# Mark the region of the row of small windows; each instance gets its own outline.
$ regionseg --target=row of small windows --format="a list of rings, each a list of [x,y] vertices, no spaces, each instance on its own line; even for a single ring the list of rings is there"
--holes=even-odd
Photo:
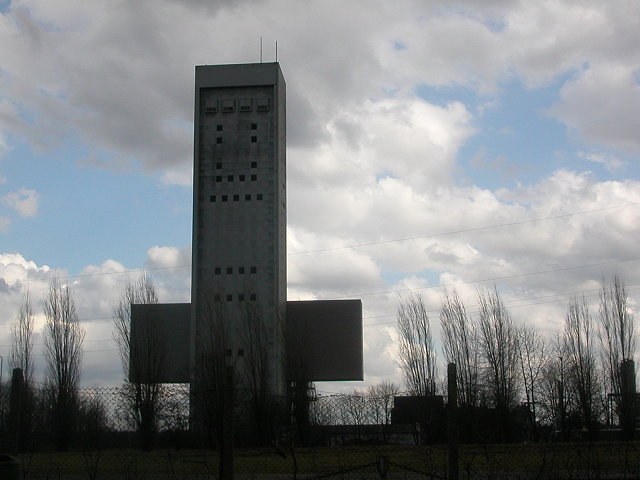
[[[223,142],[223,141],[222,137],[218,136],[216,139],[216,144],[222,144]],[[257,143],[257,136],[251,136],[250,139],[251,143]]]
[[[219,201],[223,202],[232,201],[236,202],[240,201],[241,195],[237,194],[232,195],[210,195],[210,202],[215,202]],[[253,197],[251,194],[244,194],[244,201],[251,201]],[[263,201],[263,194],[256,194],[254,198],[258,201]]]
[[[238,294],[236,297],[237,301],[246,301],[244,300],[256,301],[257,297],[257,295],[253,293],[248,295],[242,294]],[[234,298],[235,297],[231,294],[226,294],[224,297],[227,302],[232,302]],[[218,294],[214,295],[214,300],[220,302],[218,301],[222,301],[223,296]]]
[[[224,176],[218,174],[215,178],[215,182],[223,182]],[[235,175],[227,175],[226,178],[227,182],[233,182],[235,177],[233,176]],[[257,181],[257,175],[252,173],[249,177],[251,182],[252,181]],[[246,181],[246,175],[239,175],[238,178],[239,181],[242,182]]]
[[[257,163],[256,161],[252,161],[251,163],[250,161],[250,168],[254,169],[257,168]],[[215,168],[218,169],[222,169],[223,167],[223,166],[222,162],[217,162]],[[232,181],[231,179],[230,181]]]
[[[218,275],[222,274],[223,270],[223,268],[221,267],[214,267],[214,274]],[[237,268],[238,275],[239,274],[245,274],[246,272],[246,267],[242,266]],[[250,266],[248,271],[252,274],[256,274],[257,272],[257,267],[255,266]],[[233,274],[234,270],[233,267],[226,267],[224,270],[227,274]]]
[[[258,126],[257,123],[251,123],[251,127],[250,125],[251,130],[257,130]],[[223,131],[223,125],[221,124],[217,124],[216,127],[216,131]]]
[[[223,99],[225,100],[210,99],[205,101],[205,113],[209,114],[218,113],[219,109],[221,109],[222,113],[232,113],[237,109],[241,112],[251,112],[255,106],[255,111],[269,111],[270,103],[268,98],[260,98],[256,99]]]

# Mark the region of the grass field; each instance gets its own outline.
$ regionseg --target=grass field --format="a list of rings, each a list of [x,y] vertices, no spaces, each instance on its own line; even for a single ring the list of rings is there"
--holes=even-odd
[[[236,475],[245,478],[275,477],[290,478],[296,477],[381,478],[378,468],[386,464],[389,478],[446,478],[447,450],[445,446],[377,446],[345,446],[278,450],[274,448],[252,449],[239,449],[234,452],[234,468]],[[459,449],[459,462],[460,478],[604,478],[640,478],[640,443],[575,443],[496,445],[462,445]],[[45,453],[21,454],[19,458],[25,479],[108,479],[165,478],[169,479],[196,478],[217,478],[218,458],[216,452],[201,450],[157,450],[150,452],[130,450],[106,450],[89,452]]]

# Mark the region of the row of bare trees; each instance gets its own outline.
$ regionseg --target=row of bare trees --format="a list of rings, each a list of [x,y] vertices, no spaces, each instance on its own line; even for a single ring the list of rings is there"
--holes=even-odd
[[[400,387],[392,382],[383,380],[380,384],[372,385],[363,390],[356,389],[352,394],[320,397],[311,404],[311,414],[313,423],[317,425],[391,425],[391,416],[394,403],[394,397],[401,393]]]
[[[67,449],[73,436],[79,405],[78,395],[85,331],[80,325],[71,288],[55,278],[50,282],[48,291],[43,300],[45,323],[43,334],[46,365],[45,380],[46,389],[50,394],[49,413],[53,429],[55,446],[60,450]],[[25,448],[32,425],[34,403],[33,398],[34,365],[33,360],[34,332],[34,317],[31,296],[26,292],[11,331],[10,365],[18,375],[16,384],[20,391],[15,393],[21,401],[13,407],[19,412],[12,412],[12,418],[18,434],[17,448]]]
[[[42,399],[46,397],[55,446],[60,450],[68,449],[78,428],[77,421],[83,408],[79,396],[79,387],[85,330],[80,325],[71,288],[54,277],[43,300],[45,323],[43,334],[46,367],[44,385],[36,389],[34,385],[33,347],[34,343],[34,316],[30,292],[25,293],[16,319],[11,329],[11,349],[10,366],[21,371],[19,416],[15,430],[19,433],[18,449],[26,449],[35,416],[34,411],[37,402],[42,407]],[[126,422],[140,433],[141,446],[145,449],[153,448],[163,408],[170,404],[163,397],[165,387],[159,380],[159,374],[162,369],[163,352],[155,342],[157,333],[149,321],[140,328],[147,328],[139,337],[148,343],[144,349],[131,349],[131,304],[156,304],[158,300],[153,282],[145,272],[136,280],[127,282],[124,286],[118,302],[113,309],[114,325],[114,338],[118,346],[125,378],[121,393],[122,407],[119,411],[124,414]],[[144,381],[130,379],[130,370],[135,370]],[[42,398],[37,400],[38,391]]]
[[[584,296],[574,299],[568,307],[562,326],[551,340],[533,325],[514,322],[497,289],[477,290],[478,312],[474,319],[468,314],[463,302],[455,290],[444,293],[440,315],[442,353],[447,363],[452,362],[457,364],[458,402],[461,407],[472,408],[482,406],[494,407],[508,428],[508,413],[519,405],[525,405],[531,428],[536,437],[541,424],[551,425],[563,433],[571,429],[586,429],[591,435],[604,423],[618,423],[629,437],[633,432],[636,413],[634,363],[637,335],[624,281],[616,275],[608,281],[603,281],[600,291],[598,315],[594,315]],[[437,368],[437,355],[424,300],[418,295],[414,294],[399,302],[397,315],[399,338],[399,362],[408,392],[415,395],[433,395],[440,383]]]

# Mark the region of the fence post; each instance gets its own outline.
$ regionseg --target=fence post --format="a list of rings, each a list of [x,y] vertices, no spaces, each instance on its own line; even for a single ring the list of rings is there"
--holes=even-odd
[[[457,382],[456,363],[449,363],[447,367],[448,391],[447,414],[448,459],[448,478],[451,480],[458,480],[459,476],[458,440]]]
[[[24,404],[23,394],[24,390],[24,379],[22,369],[18,368],[14,368],[12,374],[10,396],[10,408],[9,427],[11,447],[12,451],[16,452],[21,444],[22,426],[22,411]]]

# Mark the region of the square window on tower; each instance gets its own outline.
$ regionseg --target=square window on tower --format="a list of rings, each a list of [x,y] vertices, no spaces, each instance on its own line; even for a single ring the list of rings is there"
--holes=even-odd
[[[235,100],[232,99],[222,100],[222,112],[225,113],[229,113],[234,112],[235,108]]]
[[[265,97],[261,98],[260,98],[256,100],[257,107],[257,111],[268,111],[269,109],[269,99]]]
[[[250,112],[252,106],[251,99],[240,99],[239,102],[239,111],[242,112]]]
[[[218,104],[217,100],[206,100],[205,103],[205,113],[217,113],[218,109]]]

